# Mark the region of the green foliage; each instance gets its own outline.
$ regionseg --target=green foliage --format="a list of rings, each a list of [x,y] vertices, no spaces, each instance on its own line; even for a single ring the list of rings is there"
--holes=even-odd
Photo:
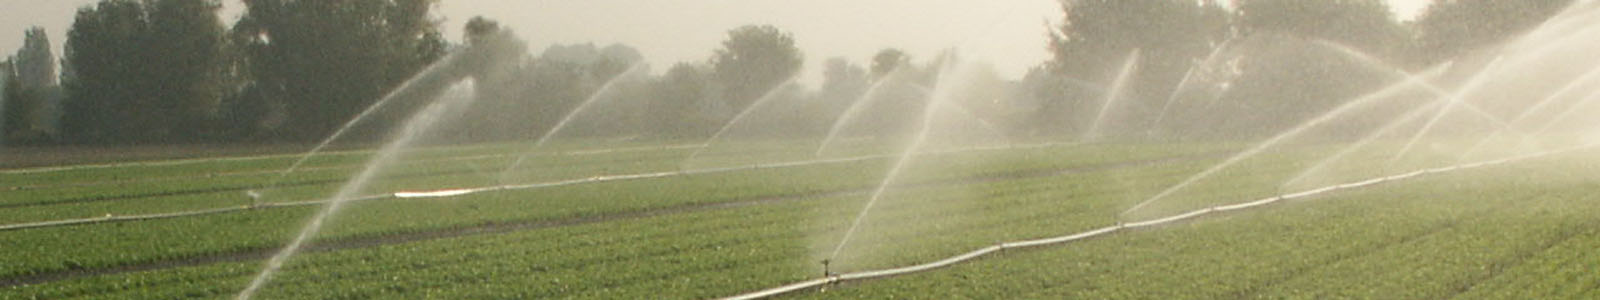
[[[528,57],[524,43],[509,30],[485,20],[469,24],[469,31],[492,33],[484,37],[469,37],[468,47],[462,50],[462,66],[476,81],[477,100],[463,123],[443,126],[467,141],[534,141],[549,132],[567,115],[577,113],[572,121],[558,133],[563,138],[628,135],[637,133],[639,120],[647,117],[642,109],[642,104],[652,100],[640,94],[647,89],[641,75],[648,72],[638,51],[629,46],[616,44],[600,48],[591,44],[553,45],[537,57]],[[583,102],[592,98],[598,102],[583,111],[576,111]],[[613,83],[612,89],[602,91],[606,84]]]
[[[1053,36],[1050,46],[1054,58],[1050,63],[1051,70],[1060,76],[1094,83],[1095,89],[1078,86],[1047,85],[1040,88],[1056,89],[1066,92],[1041,105],[1037,119],[1046,120],[1065,115],[1078,122],[1045,122],[1063,126],[1043,130],[1049,132],[1071,131],[1075,128],[1086,128],[1099,110],[1106,93],[1129,55],[1136,49],[1141,53],[1141,61],[1126,86],[1137,87],[1121,94],[1117,126],[1110,127],[1136,130],[1152,121],[1188,70],[1230,38],[1229,15],[1222,7],[1211,1],[1202,2],[1175,0],[1087,0],[1063,2],[1066,18],[1057,36]]]
[[[667,70],[660,78],[655,81],[653,91],[654,99],[650,101],[650,112],[648,123],[656,124],[653,134],[664,137],[683,138],[698,138],[709,137],[717,128],[718,124],[716,116],[709,114],[708,106],[716,99],[711,90],[711,72],[707,66],[687,63],[680,63]]]
[[[1392,59],[1402,57],[1410,44],[1410,35],[1395,19],[1387,3],[1382,0],[1337,0],[1315,1],[1289,0],[1242,0],[1238,5],[1240,31],[1246,35],[1268,32],[1275,32],[1315,40],[1327,40],[1351,46],[1369,52],[1376,53],[1379,57]]]
[[[56,62],[54,56],[51,52],[49,39],[44,29],[40,27],[31,27],[25,32],[24,45],[15,56],[15,73],[23,88],[42,88],[56,85]]]
[[[850,106],[858,101],[862,101],[873,79],[867,70],[843,58],[831,58],[823,63],[823,80],[821,85],[814,95],[814,99],[810,100],[811,110],[798,113],[796,115],[836,116],[836,118],[810,118],[809,122],[815,124],[807,124],[825,130],[839,120]]]
[[[1599,240],[1597,206],[1587,200],[1597,173],[1582,162],[1593,158],[1591,153],[1427,177],[1090,239],[1059,246],[1015,249],[932,272],[833,286],[801,297],[844,298],[913,297],[1088,298],[1406,297],[1410,298],[1562,296],[1583,295],[1600,261],[1585,256]],[[624,181],[437,199],[359,202],[332,224],[322,242],[375,240],[487,229],[491,233],[303,253],[295,257],[262,296],[292,298],[515,297],[710,298],[816,278],[815,247],[826,247],[861,205],[862,197],[887,160]],[[1131,198],[1180,180],[1216,160],[1191,156],[1221,148],[1199,145],[1096,145],[942,155],[926,160],[952,163],[944,167],[923,165],[874,212],[861,243],[853,245],[847,271],[903,266],[937,260],[999,242],[1061,235],[1111,225]],[[266,209],[197,217],[1,232],[0,239],[23,252],[0,261],[5,276],[97,270],[275,250],[312,209]],[[236,292],[261,265],[253,260],[166,267],[146,271],[96,275],[0,289],[0,298],[87,298],[223,296]],[[145,188],[196,189],[248,180],[230,175],[202,176],[214,172],[270,170],[292,158],[199,162],[191,165],[135,166],[4,177],[0,185],[26,179],[52,190],[71,191],[79,184],[104,184],[110,192]],[[1201,207],[1267,197],[1277,192],[1274,180],[1301,170],[1293,163],[1326,156],[1315,149],[1295,150],[1193,190]],[[567,173],[551,178],[581,178],[596,171],[645,172],[676,168],[666,157],[681,157],[683,150],[652,150],[627,153],[541,158],[536,162]],[[513,147],[425,149],[425,157],[438,160],[404,168],[421,172],[464,161],[453,159],[518,150]],[[140,199],[114,209],[208,207],[236,205],[219,195],[208,200]],[[358,166],[364,152],[313,161],[315,167]],[[152,173],[175,178],[167,182],[105,183],[111,176],[140,177]],[[417,180],[446,186],[476,179],[439,174]],[[1115,164],[1174,156],[1190,158],[1153,164]],[[11,212],[72,211],[67,205],[41,209],[5,208]],[[1371,160],[1353,168],[1366,170],[1384,162]],[[296,174],[337,178],[338,174]],[[1553,177],[1534,174],[1580,174]]]
[[[1227,38],[1229,21],[1227,13],[1214,2],[1168,0],[1086,0],[1064,2],[1066,20],[1050,45],[1055,58],[1052,65],[1060,71],[1087,74],[1101,74],[1115,71],[1129,51],[1138,49],[1158,68],[1150,73],[1170,72],[1172,68],[1186,68],[1192,60],[1204,55],[1216,44]]]
[[[79,11],[66,43],[64,64],[69,71],[63,76],[69,99],[65,103],[65,129],[72,140],[85,143],[163,143],[191,141],[217,127],[211,123],[218,118],[219,102],[229,87],[226,69],[228,56],[224,39],[225,30],[217,14],[221,4],[208,0],[153,0],[149,1],[107,0]]]
[[[1419,52],[1425,55],[1422,60],[1429,63],[1445,61],[1470,51],[1502,42],[1533,28],[1570,5],[1573,0],[1534,0],[1512,1],[1477,0],[1451,0],[1447,1],[1435,1],[1417,21]]]
[[[261,0],[248,2],[244,15],[234,28],[234,35],[241,38],[257,97],[246,101],[263,101],[267,107],[281,107],[283,119],[270,129],[274,134],[286,139],[303,141],[322,139],[426,66],[443,56],[443,39],[428,14],[436,0]],[[398,118],[419,106],[415,103],[402,103],[370,123],[356,134],[361,139],[376,138],[380,129],[392,127]]]
[[[502,27],[495,21],[480,17],[470,20],[465,27],[465,45],[453,55],[454,60],[437,63],[462,75],[475,81],[474,90],[477,98],[464,114],[464,124],[440,125],[437,129],[446,131],[441,135],[452,141],[488,141],[509,139],[515,130],[529,130],[524,109],[529,105],[521,101],[521,94],[529,83],[523,72],[529,61],[525,42],[510,30]]]
[[[8,58],[0,62],[0,144],[9,144],[8,136],[12,129],[21,127],[25,109],[16,106],[22,103],[24,97],[20,81],[16,80],[16,73],[12,59]]]
[[[447,201],[425,200],[383,200],[359,203],[325,237],[331,240],[433,230],[490,223],[533,222],[621,214],[638,211],[870,188],[888,158],[852,162],[706,173],[642,180],[615,181],[476,195]],[[34,174],[4,175],[0,184],[26,183],[27,189],[0,188],[0,205],[12,205],[4,223],[80,217],[237,207],[249,201],[238,190],[225,189],[257,182],[293,160],[292,156],[265,159],[230,161],[197,161],[191,164],[117,167]],[[280,243],[311,209],[273,208],[216,215],[50,229],[0,232],[0,241],[29,245],[35,249],[63,249],[33,256],[0,258],[1,276],[56,271],[73,264],[88,267],[116,266],[145,261],[196,256],[247,249],[268,249]],[[1167,149],[1121,146],[1037,149],[1008,152],[980,152],[938,155],[958,164],[920,167],[906,182],[912,184],[967,180],[1117,161],[1147,159],[1197,152],[1205,148]],[[463,164],[501,165],[513,158],[503,155],[523,150],[513,145],[504,147],[423,149],[417,159],[385,173],[370,193],[472,186],[484,184],[480,175],[469,171]],[[600,174],[639,174],[675,170],[686,149],[656,149],[597,154],[560,154],[556,149],[529,162],[531,167],[514,175],[528,182],[545,182],[591,177]],[[311,200],[327,195],[361,166],[365,153],[348,153],[314,160],[306,166],[319,171],[294,174],[284,182],[318,182],[307,186],[266,192],[270,203]],[[715,159],[758,162],[811,156],[810,150],[779,153],[743,153]],[[115,246],[66,249],[65,245],[87,239],[91,236],[141,241],[141,246]],[[60,200],[109,195],[110,201],[72,203]],[[58,231],[86,235],[84,239],[59,239]],[[138,198],[114,197],[164,192],[173,194]],[[795,149],[791,143],[781,149]]]
[[[911,64],[911,60],[910,56],[900,49],[891,48],[887,48],[881,50],[873,56],[870,68],[871,76],[872,80],[877,80],[889,75],[902,66],[906,66]]]
[[[866,70],[843,58],[831,58],[824,63],[823,76],[823,82],[818,92],[822,97],[845,98],[855,98],[865,91],[869,84],[869,78]]]
[[[142,50],[163,55],[152,55],[145,63],[149,66],[142,75],[154,82],[150,96],[165,103],[157,105],[158,110],[143,112],[172,119],[170,133],[183,139],[193,139],[213,134],[207,131],[217,127],[213,122],[218,115],[220,100],[229,90],[226,67],[230,58],[225,40],[226,31],[218,14],[221,5],[214,0],[153,0],[147,7],[149,30]]]
[[[49,40],[43,28],[33,27],[25,32],[24,47],[0,66],[0,72],[5,72],[3,84],[8,85],[3,89],[4,107],[0,111],[5,114],[0,120],[0,139],[7,143],[26,144],[44,143],[50,141],[56,132],[56,122],[60,99],[60,88],[56,83],[55,59],[50,50]]]
[[[155,128],[155,124],[139,123],[133,119],[138,112],[148,109],[154,110],[160,107],[148,94],[152,88],[150,80],[142,78],[139,62],[145,61],[151,53],[142,52],[135,41],[141,41],[144,33],[148,32],[145,7],[141,1],[100,1],[96,6],[80,9],[69,32],[64,51],[66,69],[70,70],[63,80],[69,97],[65,104],[66,116],[64,129],[70,137],[87,141],[110,141],[125,142],[130,139],[146,139],[151,132],[169,128]],[[144,121],[164,121],[169,116],[146,117]]]
[[[803,56],[798,48],[792,35],[772,25],[747,25],[728,31],[728,37],[716,51],[710,61],[713,72],[713,80],[722,90],[722,99],[734,113],[743,110],[771,89],[795,76],[803,63]]]
[[[1600,275],[1586,270],[1600,266],[1600,260],[1588,255],[1600,240],[1600,232],[1594,230],[1596,205],[1584,196],[1591,192],[1582,184],[1593,176],[1555,180],[1544,176],[1522,177],[1507,172],[1545,172],[1562,165],[1585,175],[1587,167],[1571,167],[1572,158],[1427,178],[1394,187],[1384,187],[1268,207],[1149,230],[1132,231],[1056,247],[1021,249],[937,271],[839,286],[805,296],[812,298],[892,298],[1145,299],[1456,298],[1481,299],[1575,298],[1594,297],[1593,283]],[[1046,218],[1035,222],[1059,222],[1056,226],[1094,226],[1065,218]],[[986,245],[975,243],[968,250]]]
[[[1123,62],[1136,50],[1141,56],[1130,79],[1108,117],[1121,132],[1112,135],[1158,134],[1191,138],[1215,137],[1246,138],[1278,131],[1374,87],[1392,76],[1388,73],[1413,67],[1413,33],[1394,19],[1386,3],[1379,0],[1300,1],[1296,0],[1240,0],[1230,11],[1211,1],[1138,0],[1134,1],[1085,0],[1065,2],[1066,20],[1050,43],[1054,58],[1045,69],[1038,70],[1028,76],[1018,97],[1037,112],[1029,124],[1044,127],[1032,130],[1035,134],[1071,132],[1098,118],[1097,114]],[[1347,56],[1324,42],[1348,46],[1392,65],[1375,65]]]

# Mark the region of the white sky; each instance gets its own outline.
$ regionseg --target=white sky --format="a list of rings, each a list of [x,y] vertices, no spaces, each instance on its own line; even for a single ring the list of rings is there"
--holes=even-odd
[[[958,48],[964,56],[981,58],[992,62],[1002,74],[1014,78],[1048,58],[1045,50],[1046,22],[1059,23],[1062,13],[1056,0],[578,0],[443,0],[439,12],[449,39],[459,41],[462,23],[479,14],[502,22],[528,41],[535,54],[550,45],[593,42],[599,45],[625,43],[641,50],[658,73],[678,61],[705,61],[724,38],[727,30],[744,24],[771,24],[794,34],[806,57],[811,69],[827,58],[841,56],[863,65],[879,48],[899,47],[924,60],[945,49]],[[77,7],[94,4],[97,0],[0,0],[0,52],[8,55],[21,46],[24,28],[35,25],[46,27],[57,55]],[[1389,0],[1400,17],[1409,19],[1433,0]],[[233,22],[240,7],[239,0],[225,0],[225,22]]]

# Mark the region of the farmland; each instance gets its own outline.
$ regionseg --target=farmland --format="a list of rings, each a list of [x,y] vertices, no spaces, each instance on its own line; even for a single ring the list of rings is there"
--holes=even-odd
[[[268,298],[661,298],[716,298],[821,277],[821,265],[893,159],[862,147],[829,159],[808,162],[810,151],[732,151],[684,164],[694,147],[642,146],[600,152],[558,147],[534,154],[522,168],[499,174],[521,149],[504,145],[418,149],[381,175],[363,194],[567,181],[571,183],[435,198],[378,197],[354,203],[259,295]],[[1514,163],[1428,176],[1054,246],[1014,250],[933,272],[839,284],[793,296],[865,298],[893,297],[1114,298],[1357,297],[1370,298],[1519,297],[1524,292],[1555,297],[1593,297],[1600,280],[1591,272],[1600,262],[1586,252],[1598,243],[1595,151],[1579,151]],[[281,179],[277,173],[296,159],[290,156],[4,173],[0,178],[4,224],[236,208],[223,213],[0,230],[2,298],[212,298],[232,296],[346,178],[360,170],[369,153],[354,151],[319,156]],[[856,241],[833,259],[833,272],[863,271],[924,263],[1002,242],[1078,233],[1114,224],[1127,207],[1218,162],[1239,149],[1233,145],[1089,144],[983,149],[923,154],[864,223]],[[1299,146],[1253,159],[1131,216],[1139,220],[1297,191],[1282,184],[1337,148]],[[1406,171],[1381,160],[1352,159],[1339,169]],[[1366,173],[1312,179],[1305,187],[1389,174]],[[255,205],[245,192],[259,190],[265,195]],[[663,174],[610,180],[606,175]]]

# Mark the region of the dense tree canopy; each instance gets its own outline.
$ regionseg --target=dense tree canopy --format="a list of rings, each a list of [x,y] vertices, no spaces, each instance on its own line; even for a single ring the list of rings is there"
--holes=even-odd
[[[847,98],[855,98],[866,89],[869,81],[868,75],[866,70],[844,58],[830,58],[823,65],[823,80],[819,92],[824,97]]]
[[[741,110],[756,100],[769,90],[795,76],[803,63],[803,57],[792,35],[770,25],[748,25],[731,30],[720,48],[716,50],[711,62],[714,80],[723,90],[723,98],[735,111]]]
[[[138,115],[150,115],[145,110],[156,110],[158,106],[146,95],[153,92],[151,82],[140,75],[141,69],[134,63],[144,61],[150,53],[146,53],[133,42],[143,39],[143,35],[148,29],[144,3],[136,1],[101,1],[97,6],[80,9],[69,33],[64,52],[66,69],[65,84],[69,97],[66,104],[65,131],[75,139],[109,142],[121,142],[144,138],[142,132],[131,132],[138,128],[149,128],[154,124],[143,124],[131,119]],[[147,119],[143,121],[165,121]]]
[[[650,105],[650,123],[656,124],[653,134],[666,137],[697,137],[710,135],[715,129],[717,120],[711,115],[709,107],[714,97],[710,88],[711,84],[709,66],[687,63],[679,63],[667,70],[654,84],[653,100]]]
[[[294,140],[313,140],[325,137],[423,68],[444,55],[445,43],[428,14],[436,0],[257,0],[246,2],[246,13],[235,26],[235,35],[241,37],[253,83],[252,88],[260,89],[258,101],[268,101],[274,107],[282,107],[287,119],[276,132]],[[393,116],[372,122],[369,128],[388,128]]]
[[[1123,57],[1133,49],[1140,49],[1144,56],[1160,61],[1170,60],[1180,65],[1187,65],[1188,60],[1205,54],[1213,46],[1228,38],[1228,14],[1213,1],[1202,2],[1178,0],[1081,0],[1064,2],[1066,20],[1051,45],[1055,66],[1066,72],[1088,72],[1101,71],[1114,68],[1121,61],[1105,59]]]
[[[56,61],[50,49],[51,45],[48,36],[42,27],[32,27],[25,32],[24,47],[18,50],[14,61],[18,79],[24,88],[41,88],[56,85]]]
[[[1124,92],[1118,116],[1154,116],[1190,69],[1231,38],[1228,12],[1213,1],[1155,0],[1081,0],[1063,2],[1067,18],[1050,45],[1054,58],[1051,62],[1052,69],[1063,76],[1097,84],[1097,90],[1078,87],[1064,89],[1068,94],[1059,101],[1044,103],[1038,113],[1058,116],[1070,115],[1072,119],[1085,120],[1094,118],[1091,112],[1097,110],[1107,98],[1104,94],[1131,53],[1138,49],[1141,61],[1126,85],[1142,87]],[[1083,127],[1088,125],[1079,122],[1068,126]],[[1132,123],[1148,122],[1143,120],[1125,120]]]
[[[109,0],[80,10],[68,38],[65,51],[67,101],[65,126],[74,139],[80,141],[137,143],[167,142],[174,138],[191,138],[203,135],[200,131],[212,126],[208,122],[215,119],[219,101],[227,89],[223,80],[226,65],[225,30],[216,13],[220,6],[215,0]]]
[[[10,129],[19,126],[13,123],[20,119],[20,115],[15,113],[17,110],[12,107],[14,99],[22,98],[20,94],[21,90],[20,82],[16,81],[16,73],[12,59],[8,58],[0,61],[0,144],[8,144]]]
[[[1395,19],[1385,0],[1329,0],[1315,1],[1293,0],[1241,0],[1238,4],[1240,30],[1247,35],[1268,32],[1282,33],[1309,39],[1325,40],[1343,44],[1388,58],[1399,58],[1411,43],[1406,31]]]
[[[48,141],[59,117],[64,141],[101,143],[147,143],[208,141],[224,136],[299,142],[322,139],[384,97],[398,98],[354,130],[358,141],[377,138],[450,84],[470,77],[478,98],[466,118],[477,122],[451,133],[467,140],[497,140],[534,138],[617,77],[650,74],[639,50],[623,45],[597,47],[591,43],[551,46],[537,56],[529,55],[525,41],[490,19],[469,20],[461,45],[448,45],[430,14],[439,0],[250,0],[240,20],[229,30],[218,16],[219,0],[102,0],[78,11],[58,65],[42,28],[28,29],[24,47],[1,66],[0,136],[12,140]],[[1214,0],[1063,0],[1064,23],[1054,26],[1048,45],[1052,60],[1032,70],[1022,83],[994,82],[984,85],[1012,99],[1010,108],[986,102],[968,108],[979,114],[1002,115],[1025,132],[1062,133],[1078,130],[1108,98],[1108,90],[1131,53],[1141,53],[1114,115],[1129,133],[1156,132],[1170,109],[1177,118],[1225,113],[1217,109],[1246,109],[1263,118],[1236,118],[1226,125],[1173,122],[1166,127],[1211,128],[1215,131],[1265,130],[1343,99],[1393,76],[1381,66],[1363,66],[1322,41],[1348,46],[1405,70],[1435,64],[1513,39],[1568,7],[1574,0],[1438,0],[1414,24],[1398,23],[1383,0],[1236,0],[1230,9]],[[622,104],[602,113],[615,124],[586,124],[577,134],[620,134],[617,128],[635,128],[635,133],[681,138],[705,135],[799,72],[805,60],[792,35],[769,24],[734,27],[706,62],[677,64],[659,77],[628,81],[607,96]],[[887,47],[861,64],[834,58],[821,65],[822,85],[812,93],[784,90],[779,108],[834,115],[860,96],[870,84],[901,76],[874,111],[909,111],[919,103],[915,87],[930,85],[947,56],[919,68],[904,51]]]
[[[870,75],[873,80],[877,80],[886,76],[902,66],[909,65],[911,58],[903,50],[892,48],[887,48],[881,50],[872,57],[870,68]]]
[[[60,89],[57,84],[56,61],[50,49],[50,41],[44,29],[39,27],[33,27],[25,31],[24,45],[7,63],[6,70],[9,81],[2,110],[5,115],[0,120],[0,138],[11,142],[32,143],[44,142],[55,134],[56,128],[55,120],[59,110]]]
[[[1420,52],[1424,54],[1423,62],[1434,63],[1454,57],[1468,51],[1503,41],[1530,29],[1548,19],[1573,2],[1572,0],[1525,0],[1515,1],[1493,0],[1449,0],[1447,1],[1435,1],[1417,22]]]

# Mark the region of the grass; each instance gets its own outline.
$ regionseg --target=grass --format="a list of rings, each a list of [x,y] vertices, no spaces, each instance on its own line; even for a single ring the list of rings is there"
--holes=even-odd
[[[890,163],[887,158],[770,169],[756,169],[477,194],[440,199],[362,201],[335,218],[319,240],[328,248],[298,255],[262,295],[268,298],[702,298],[723,296],[818,277],[822,258],[834,258],[834,271],[868,270],[927,262],[1001,242],[1067,234],[1114,224],[1120,211],[1220,161],[1227,145],[1118,145],[1108,144],[923,155],[907,170],[908,177],[873,208],[854,239],[836,258],[829,255]],[[1198,220],[1184,224],[1121,233],[1063,246],[1019,250],[932,272],[835,286],[795,296],[837,298],[1242,298],[1375,298],[1513,297],[1520,289],[1567,297],[1593,295],[1597,261],[1581,252],[1596,246],[1597,204],[1586,195],[1596,189],[1589,153],[1547,158],[1521,164],[1439,175]],[[0,298],[226,298],[241,289],[262,263],[256,255],[280,247],[316,207],[299,207],[136,222],[109,223],[0,232],[0,244],[16,250],[0,258],[0,280],[65,275],[62,280],[0,288]],[[216,187],[249,186],[289,162],[276,158],[64,171],[5,175],[7,185],[36,187],[6,193],[3,203],[40,203],[2,208],[6,222],[54,219],[107,213],[160,212],[239,205],[238,191],[206,191]],[[1327,146],[1275,151],[1193,185],[1133,217],[1248,201],[1282,192],[1281,184],[1332,151]],[[495,146],[418,152],[369,188],[369,192],[485,185],[493,182],[460,162],[502,166],[516,147]],[[516,175],[518,183],[676,170],[691,150],[662,148],[580,155],[537,155]],[[286,181],[331,181],[274,191],[269,201],[312,200],[341,184],[365,154],[347,153],[314,160]],[[693,164],[720,165],[793,160],[810,154],[764,144],[775,151],[707,155]],[[1351,159],[1335,170],[1377,169],[1382,160]],[[134,183],[107,183],[130,178],[128,174],[159,174]],[[73,202],[65,200],[107,194],[115,200]],[[1355,174],[1339,171],[1316,179],[1333,181]],[[86,273],[120,268],[149,269],[135,272]],[[177,191],[187,194],[126,197]]]
[[[935,272],[840,286],[805,297],[847,298],[930,297],[967,298],[1393,298],[1416,299],[1463,298],[1595,297],[1595,276],[1572,271],[1598,265],[1581,245],[1593,245],[1600,206],[1592,195],[1598,174],[1593,164],[1573,164],[1596,158],[1592,155],[1542,160],[1523,166],[1475,170],[1305,201],[1135,233],[1117,235],[1059,247],[1020,251]],[[1546,174],[1541,176],[1509,176],[1505,174]]]

